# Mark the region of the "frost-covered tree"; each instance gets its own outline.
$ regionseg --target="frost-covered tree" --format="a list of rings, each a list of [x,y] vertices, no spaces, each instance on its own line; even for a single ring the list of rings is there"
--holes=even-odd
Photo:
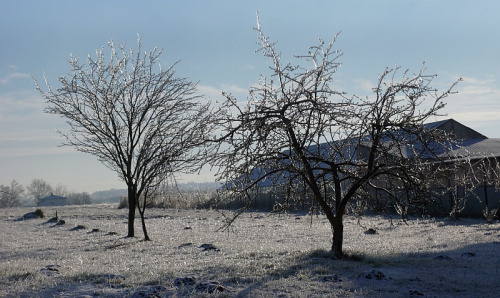
[[[20,200],[23,193],[24,193],[24,189],[22,185],[17,182],[16,180],[12,180],[11,184],[6,186],[2,185],[0,187],[0,208],[13,207],[17,207],[21,205],[21,204]]]
[[[31,181],[31,182],[27,187],[26,189],[29,195],[31,195],[35,201],[35,203],[37,203],[39,199],[50,195],[53,191],[52,187],[49,183],[44,180],[40,178],[36,178]]]
[[[148,188],[153,187],[164,178],[183,171],[192,171],[200,165],[206,153],[201,145],[212,126],[209,117],[208,104],[202,104],[196,92],[196,84],[185,78],[175,76],[174,65],[163,69],[159,61],[162,51],[156,48],[148,52],[142,52],[139,37],[137,50],[127,50],[124,44],[108,43],[110,52],[108,57],[103,48],[96,51],[95,57],[89,54],[85,64],[73,56],[69,61],[72,70],[68,75],[59,78],[60,87],[53,90],[45,77],[47,90],[43,90],[37,82],[36,86],[47,103],[46,112],[66,118],[70,130],[60,132],[66,139],[63,145],[71,146],[82,152],[94,155],[106,166],[117,173],[127,186],[128,192],[128,237],[134,237],[134,221],[138,200],[142,198]],[[144,238],[150,239],[143,223]],[[144,221],[143,212],[140,218]]]
[[[286,64],[277,50],[275,42],[271,42],[263,32],[258,21],[259,51],[270,60],[270,75],[260,77],[260,84],[250,90],[250,98],[245,102],[239,101],[229,94],[225,94],[227,99],[223,106],[226,112],[221,114],[220,122],[224,128],[219,140],[222,144],[214,165],[220,167],[219,178],[227,182],[225,194],[231,197],[246,197],[251,200],[261,182],[270,181],[286,195],[286,202],[279,207],[298,204],[310,197],[326,216],[333,231],[331,249],[336,257],[343,257],[343,218],[348,203],[363,195],[376,192],[386,194],[387,198],[405,196],[416,198],[428,190],[428,180],[442,171],[441,162],[447,158],[444,153],[453,143],[449,135],[426,128],[423,123],[437,115],[444,106],[443,100],[450,94],[454,84],[441,94],[431,86],[434,76],[425,74],[424,67],[414,75],[398,68],[387,69],[382,73],[373,89],[373,95],[366,97],[348,96],[333,87],[333,77],[340,64],[338,60],[342,53],[333,49],[336,37],[330,44],[320,40],[318,45],[310,47],[306,54],[298,56],[299,62]]]
[[[69,194],[67,187],[59,183],[54,187],[53,188],[53,194],[60,196],[65,197]]]
[[[91,198],[90,194],[86,192],[77,193],[71,192],[73,193],[68,193],[66,196],[68,200],[67,201],[67,205],[80,205],[91,204]]]

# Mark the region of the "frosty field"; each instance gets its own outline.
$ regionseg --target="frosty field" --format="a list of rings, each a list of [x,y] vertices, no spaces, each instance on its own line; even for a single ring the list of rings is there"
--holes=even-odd
[[[329,254],[331,232],[325,217],[301,214],[277,215],[269,216],[265,213],[247,212],[228,231],[216,232],[222,224],[223,217],[218,211],[202,210],[151,209],[146,212],[151,242],[142,241],[139,218],[136,222],[136,238],[126,238],[126,209],[117,210],[115,205],[57,206],[58,217],[66,222],[61,226],[47,220],[55,215],[56,207],[44,207],[45,218],[18,220],[34,208],[0,209],[0,296],[15,297],[73,297],[110,296],[155,297],[206,296],[219,295],[227,297],[397,297],[415,296],[434,297],[498,297],[500,290],[500,222],[488,225],[482,220],[413,219],[406,223],[376,216],[363,218],[359,225],[356,218],[346,217],[344,251],[355,256],[357,260],[333,260]],[[369,229],[375,229],[375,234],[364,233]]]

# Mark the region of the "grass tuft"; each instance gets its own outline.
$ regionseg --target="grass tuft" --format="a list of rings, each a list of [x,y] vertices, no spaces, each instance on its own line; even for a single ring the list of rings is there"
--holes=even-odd
[[[35,214],[40,218],[44,218],[45,217],[44,213],[42,209],[39,208],[35,210],[34,213]]]

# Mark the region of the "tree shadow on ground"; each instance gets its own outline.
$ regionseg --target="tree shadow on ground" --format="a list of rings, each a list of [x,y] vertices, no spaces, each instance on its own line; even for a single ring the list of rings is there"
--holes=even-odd
[[[402,254],[372,253],[364,255],[355,255],[357,259],[335,260],[330,251],[318,250],[292,254],[280,253],[263,258],[256,254],[247,255],[247,258],[253,258],[254,262],[249,267],[233,265],[215,264],[200,269],[193,284],[180,284],[175,281],[186,276],[182,272],[177,276],[169,276],[160,281],[155,279],[138,286],[128,285],[126,275],[102,274],[83,274],[67,277],[52,284],[36,290],[38,296],[88,295],[93,296],[120,297],[125,296],[138,297],[149,292],[163,296],[201,296],[210,294],[199,290],[200,283],[219,282],[226,297],[280,296],[284,297],[337,296],[351,297],[356,296],[396,297],[417,296],[458,297],[494,297],[500,290],[498,275],[500,271],[500,234],[491,236],[491,242],[472,244],[456,249]],[[36,291],[29,290],[15,295],[20,297],[30,297]],[[18,279],[33,278],[32,275],[12,277]],[[58,275],[44,277],[58,279]]]
[[[429,252],[424,251],[417,253],[385,255],[379,254],[357,256],[356,260],[335,260],[329,251],[317,250],[301,254],[287,259],[288,263],[273,270],[269,271],[267,275],[251,279],[245,278],[227,278],[221,282],[229,286],[236,283],[240,286],[234,293],[237,297],[248,297],[282,293],[286,295],[295,296],[323,295],[354,296],[400,297],[411,296],[464,297],[492,297],[497,295],[500,290],[500,284],[497,277],[500,270],[500,234],[498,240],[488,243],[471,244],[458,249]],[[226,268],[222,267],[213,271],[239,273],[233,268]]]

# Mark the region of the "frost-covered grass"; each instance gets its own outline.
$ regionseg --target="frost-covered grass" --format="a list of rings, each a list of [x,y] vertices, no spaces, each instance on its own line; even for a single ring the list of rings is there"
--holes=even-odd
[[[482,220],[462,220],[455,222],[441,219],[425,220],[410,220],[407,224],[378,217],[365,217],[358,226],[356,218],[346,217],[344,250],[357,258],[350,260],[333,260],[329,253],[331,232],[325,218],[300,214],[268,216],[264,213],[249,212],[243,215],[228,232],[216,232],[224,218],[216,211],[194,210],[151,209],[146,211],[151,242],[142,241],[139,219],[137,220],[136,239],[125,238],[127,210],[117,210],[115,205],[91,205],[57,207],[58,217],[66,222],[63,226],[47,221],[55,215],[56,208],[42,208],[47,218],[39,219],[17,220],[33,208],[0,209],[0,296],[26,297],[123,296],[136,296],[155,294],[162,296],[210,296],[202,286],[211,281],[220,282],[221,295],[231,297],[300,297],[323,296],[360,297],[373,296],[377,297],[423,295],[430,297],[496,297],[500,291],[500,222],[488,225]],[[211,244],[213,249],[203,250],[202,244]],[[364,234],[370,228],[376,230],[376,234]]]

